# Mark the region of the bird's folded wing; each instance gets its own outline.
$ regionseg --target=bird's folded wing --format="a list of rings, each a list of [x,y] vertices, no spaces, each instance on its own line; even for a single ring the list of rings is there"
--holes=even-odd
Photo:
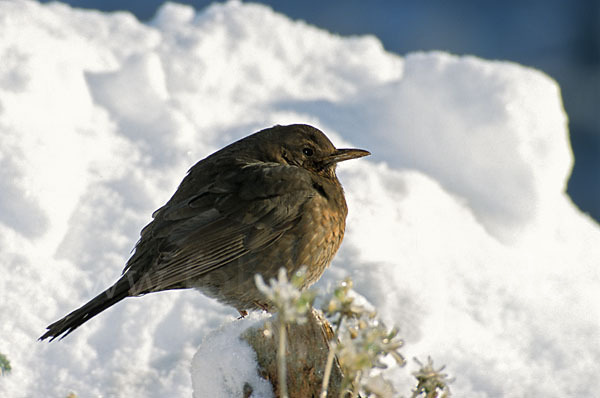
[[[182,201],[167,204],[156,213],[154,221],[143,230],[134,255],[124,271],[136,273],[136,282],[130,291],[132,295],[173,288],[189,286],[189,282],[230,262],[250,252],[263,249],[276,241],[299,221],[303,206],[313,195],[311,175],[304,170],[291,166],[264,163],[247,166],[239,173],[224,173],[199,189]]]

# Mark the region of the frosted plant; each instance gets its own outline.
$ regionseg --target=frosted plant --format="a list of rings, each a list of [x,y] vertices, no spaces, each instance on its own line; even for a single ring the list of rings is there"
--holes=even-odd
[[[344,375],[342,394],[350,391],[353,398],[361,391],[367,396],[391,397],[394,393],[391,384],[380,375],[375,374],[375,369],[383,369],[388,366],[381,360],[389,354],[400,366],[404,366],[405,361],[399,350],[403,343],[399,337],[397,328],[388,329],[383,323],[376,318],[376,312],[355,303],[351,280],[347,278],[335,289],[331,297],[323,307],[324,313],[331,318],[335,326],[335,336],[338,340],[332,342],[325,371],[323,386],[321,393],[322,398],[327,397],[327,387],[334,356],[338,356],[339,363]],[[342,328],[345,321],[346,325]]]
[[[325,366],[320,398],[326,398],[333,364],[336,355],[344,377],[340,397],[357,397],[359,393],[363,397],[389,398],[397,396],[390,381],[383,377],[380,370],[388,367],[383,358],[391,357],[397,365],[404,366],[406,361],[399,350],[403,345],[396,327],[389,328],[378,319],[375,311],[355,302],[356,295],[352,290],[352,279],[346,278],[334,290],[330,297],[325,299],[322,310],[334,326],[334,332]],[[279,332],[279,345],[277,355],[279,386],[279,397],[287,397],[285,352],[286,348],[286,325],[292,323],[305,323],[317,293],[310,290],[302,292],[299,288],[302,284],[305,273],[304,269],[288,281],[285,270],[280,268],[277,279],[271,279],[268,285],[259,274],[255,279],[257,287],[266,297],[278,314],[279,319],[277,332],[269,323],[268,328],[272,333]],[[425,366],[417,361],[422,368],[414,374],[419,384],[413,392],[412,398],[445,398],[450,396],[450,391],[447,385],[450,381],[446,374],[440,373],[443,367],[436,371],[430,358]]]
[[[267,285],[260,274],[255,276],[255,282],[258,289],[271,303],[276,310],[279,318],[278,326],[279,340],[279,344],[277,354],[277,358],[279,382],[279,396],[283,398],[288,398],[286,379],[287,380],[285,356],[286,348],[286,324],[293,323],[303,323],[307,321],[306,314],[311,308],[316,294],[309,290],[301,292],[299,288],[302,284],[305,274],[306,268],[304,267],[293,276],[292,281],[288,281],[285,269],[280,267],[277,279],[271,279]]]
[[[312,290],[300,291],[299,287],[304,279],[306,268],[304,267],[294,274],[291,281],[288,281],[285,269],[280,267],[277,279],[270,279],[268,286],[260,274],[255,275],[255,282],[258,289],[270,301],[277,312],[279,319],[282,323],[302,323],[306,322],[306,315],[311,308],[316,295]]]
[[[448,386],[452,381],[447,374],[441,372],[445,366],[443,366],[436,370],[433,366],[433,362],[431,358],[428,358],[427,362],[424,366],[417,358],[414,358],[421,368],[412,374],[417,378],[418,384],[415,390],[414,390],[411,398],[445,398],[450,397],[450,390]]]
[[[353,282],[350,278],[346,278],[334,289],[333,293],[328,302],[323,306],[322,310],[326,316],[332,318],[335,325],[335,332],[337,334],[345,318],[346,319],[353,319],[366,316],[372,318],[376,316],[376,311],[369,311],[363,306],[358,305],[354,303],[354,297],[352,293]]]

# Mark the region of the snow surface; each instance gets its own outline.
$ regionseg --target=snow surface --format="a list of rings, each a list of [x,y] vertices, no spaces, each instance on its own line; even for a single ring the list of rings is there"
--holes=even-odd
[[[226,323],[221,328],[211,331],[204,339],[192,361],[192,383],[194,391],[193,398],[216,397],[244,397],[244,383],[248,383],[254,397],[269,398],[273,396],[273,386],[266,380],[259,376],[256,367],[256,354],[247,342],[239,338],[241,333],[250,327],[260,328],[271,315],[254,312],[244,319]]]
[[[191,164],[237,138],[274,124],[309,123],[321,128],[337,145],[363,147],[374,153],[369,158],[348,162],[339,168],[350,211],[346,237],[340,252],[318,286],[323,288],[349,274],[357,291],[378,308],[384,320],[399,325],[406,342],[403,354],[423,360],[429,355],[457,379],[451,387],[456,397],[592,396],[600,391],[600,227],[573,206],[564,189],[573,163],[568,138],[567,122],[556,83],[540,72],[514,64],[439,53],[416,53],[402,57],[386,52],[375,37],[340,37],[272,12],[268,7],[231,1],[197,12],[186,6],[166,3],[147,26],[126,13],[107,14],[73,9],[59,3],[44,5],[29,1],[0,1],[0,351],[11,361],[12,373],[0,378],[0,397],[66,396],[71,390],[81,396],[193,396],[209,390],[240,391],[226,364],[239,363],[238,372],[252,373],[252,354],[232,337],[247,325],[235,320],[236,312],[193,291],[159,293],[128,300],[104,312],[61,342],[37,343],[46,325],[87,301],[116,280],[142,227],[149,221],[152,211],[167,201]],[[390,372],[400,393],[408,394],[415,362]]]

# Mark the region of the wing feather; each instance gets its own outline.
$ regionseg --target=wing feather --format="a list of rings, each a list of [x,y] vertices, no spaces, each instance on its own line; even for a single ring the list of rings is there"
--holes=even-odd
[[[311,177],[303,170],[292,166],[257,163],[243,168],[240,173],[226,173],[229,179],[202,185],[201,192],[196,191],[188,197],[175,203],[169,202],[154,214],[154,219],[142,232],[142,236],[134,254],[128,263],[125,272],[136,272],[136,282],[130,290],[131,295],[190,286],[194,280],[251,252],[261,250],[277,241],[283,234],[299,222],[304,204],[313,196]],[[185,189],[185,178],[179,190]],[[260,186],[269,188],[260,190]]]

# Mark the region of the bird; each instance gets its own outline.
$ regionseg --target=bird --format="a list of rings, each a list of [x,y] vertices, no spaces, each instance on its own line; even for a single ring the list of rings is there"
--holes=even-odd
[[[368,151],[360,149],[337,149],[322,131],[307,124],[275,125],[256,132],[217,151],[192,166],[169,201],[152,214],[152,221],[141,230],[140,237],[119,279],[110,287],[85,304],[49,326],[39,340],[63,338],[96,315],[126,298],[167,290],[195,288],[205,295],[234,308],[243,316],[250,310],[269,310],[272,306],[255,285],[255,275],[259,274],[266,280],[275,277],[283,266],[289,278],[301,269],[305,272],[300,288],[304,289],[316,282],[331,262],[343,239],[348,211],[343,189],[336,175],[336,166],[338,162],[370,155]]]

